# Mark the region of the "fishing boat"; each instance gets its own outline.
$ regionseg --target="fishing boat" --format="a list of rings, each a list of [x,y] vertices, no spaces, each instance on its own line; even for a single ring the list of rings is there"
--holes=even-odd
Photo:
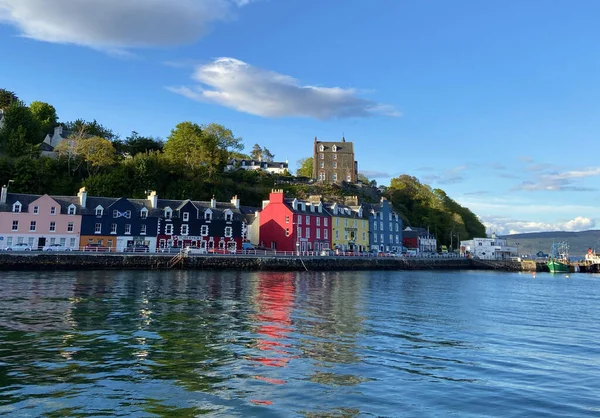
[[[560,242],[552,245],[552,253],[550,258],[547,263],[548,268],[551,273],[569,273],[569,260],[568,251],[569,247],[567,242]]]
[[[587,254],[585,256],[585,260],[586,264],[600,264],[600,255],[597,255],[595,251],[591,248],[588,248]]]

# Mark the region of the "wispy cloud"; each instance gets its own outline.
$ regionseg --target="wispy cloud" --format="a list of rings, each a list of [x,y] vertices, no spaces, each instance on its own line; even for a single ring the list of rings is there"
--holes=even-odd
[[[579,231],[593,229],[596,225],[596,221],[590,218],[581,216],[578,216],[573,219],[561,222],[554,223],[520,220],[502,217],[482,217],[481,219],[485,226],[488,233],[495,232],[498,234],[512,234],[532,232],[557,231]]]
[[[461,173],[466,170],[469,166],[465,164],[458,166],[445,170],[437,174],[430,174],[422,176],[421,180],[427,184],[432,183],[436,183],[442,185],[456,184],[465,181],[464,177]]]
[[[366,170],[361,170],[360,173],[364,175],[368,178],[370,179],[375,178],[391,178],[392,176],[393,175],[387,172],[378,171]]]
[[[597,190],[597,188],[580,185],[578,182],[586,178],[600,176],[600,167],[593,167],[580,170],[576,170],[560,172],[550,172],[537,174],[533,179],[524,181],[519,185],[514,188],[514,190],[539,191],[577,191],[584,192]]]
[[[377,115],[394,116],[401,115],[393,107],[359,97],[355,89],[331,87],[303,86],[295,79],[289,76],[258,68],[233,58],[219,58],[210,63],[198,66],[192,76],[196,84],[192,86],[166,87],[171,91],[182,95],[193,100],[218,104],[239,111],[263,117],[307,117],[324,120],[337,118],[366,117]]]
[[[490,193],[489,191],[477,191],[473,192],[467,192],[463,194],[466,196],[479,196],[486,195]]]
[[[181,0],[175,1],[151,0],[0,0],[0,22],[8,23],[18,28],[23,36],[37,40],[54,43],[73,44],[111,52],[123,53],[132,48],[151,47],[162,47],[192,43],[204,35],[212,22],[230,20],[235,17],[235,11],[238,7],[248,4],[249,0]]]

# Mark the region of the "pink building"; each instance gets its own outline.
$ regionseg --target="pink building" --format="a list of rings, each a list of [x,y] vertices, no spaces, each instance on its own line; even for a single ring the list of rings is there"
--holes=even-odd
[[[81,224],[81,208],[78,197],[57,197],[8,193],[7,187],[3,185],[0,197],[0,248],[5,249],[10,248],[16,244],[21,243],[29,244],[33,250],[42,249],[47,245],[58,244],[70,249],[79,249]]]

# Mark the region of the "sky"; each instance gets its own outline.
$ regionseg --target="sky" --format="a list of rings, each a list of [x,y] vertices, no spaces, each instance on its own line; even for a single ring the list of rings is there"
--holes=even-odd
[[[0,87],[13,91],[24,101],[42,100],[55,105],[61,121],[93,118],[124,137],[134,130],[141,134],[166,138],[178,122],[220,123],[244,139],[247,153],[256,142],[296,169],[298,160],[311,156],[314,136],[327,142],[343,138],[353,142],[360,172],[384,186],[401,174],[411,175],[434,188],[439,188],[480,217],[490,232],[502,234],[540,231],[596,229],[600,227],[600,161],[598,150],[600,126],[600,24],[600,2],[596,0],[451,0],[172,0],[0,0]]]

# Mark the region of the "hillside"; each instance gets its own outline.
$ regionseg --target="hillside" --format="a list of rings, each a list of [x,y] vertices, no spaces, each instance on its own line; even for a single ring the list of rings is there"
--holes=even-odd
[[[600,250],[600,230],[587,230],[589,231],[572,232],[562,231],[546,232],[530,233],[509,235],[502,237],[507,239],[509,245],[514,245],[518,244],[520,254],[534,254],[540,251],[550,254],[552,242],[567,241],[570,247],[569,254],[574,257],[581,257],[586,253],[588,248],[592,248],[596,250]]]

